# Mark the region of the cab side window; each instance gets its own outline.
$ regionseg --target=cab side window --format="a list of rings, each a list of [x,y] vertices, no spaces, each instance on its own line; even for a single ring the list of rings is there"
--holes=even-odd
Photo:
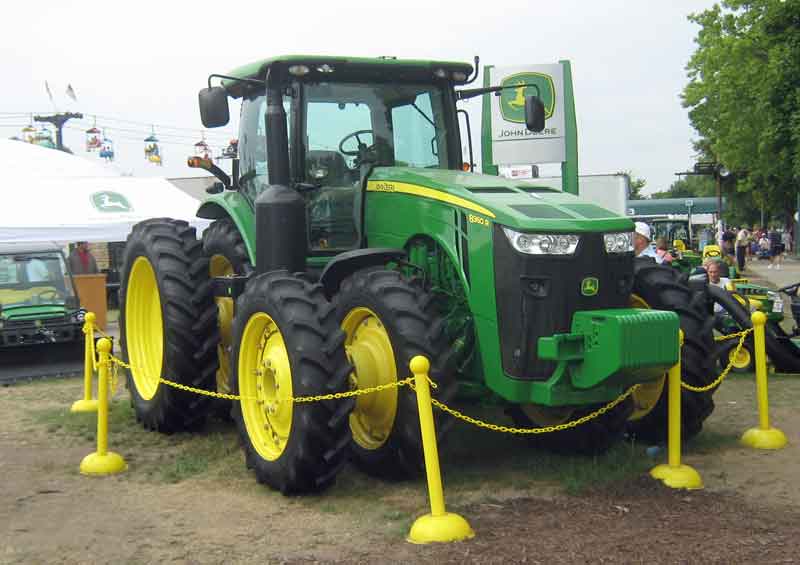
[[[266,98],[263,94],[245,99],[242,104],[239,143],[241,193],[252,203],[268,184],[268,169],[266,147]]]

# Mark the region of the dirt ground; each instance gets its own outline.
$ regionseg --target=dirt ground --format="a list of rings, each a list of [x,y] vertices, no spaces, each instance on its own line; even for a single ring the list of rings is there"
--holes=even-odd
[[[706,489],[674,492],[642,472],[627,480],[571,494],[551,480],[540,480],[532,463],[508,473],[512,451],[525,449],[524,442],[456,426],[457,449],[442,450],[447,508],[467,518],[477,534],[471,541],[418,547],[404,541],[413,518],[426,512],[427,501],[424,482],[386,483],[364,477],[356,469],[346,468],[332,489],[321,496],[286,498],[257,484],[245,467],[230,426],[205,432],[209,442],[225,442],[220,464],[176,481],[158,480],[158,469],[176,467],[186,436],[168,438],[140,431],[124,445],[112,434],[111,448],[126,457],[130,469],[119,475],[92,479],[78,473],[80,460],[95,449],[91,434],[68,433],[40,416],[46,412],[65,413],[82,392],[79,378],[0,387],[0,563],[252,563],[378,562],[479,563],[800,563],[800,410],[800,376],[772,376],[770,386],[771,420],[788,435],[789,447],[779,451],[753,451],[736,443],[742,431],[757,424],[753,378],[740,376],[727,380],[715,395],[717,407],[700,436],[686,447],[683,460],[701,473]],[[666,461],[663,451],[647,463],[647,467]],[[591,457],[580,465],[592,466]],[[464,480],[464,469],[473,469]]]
[[[800,475],[800,416],[795,405],[800,396],[800,377],[775,377],[771,386],[772,421],[789,436],[790,445],[782,451],[756,452],[736,445],[740,432],[756,423],[752,380],[740,377],[725,383],[716,395],[717,407],[702,435],[705,439],[689,446],[683,460],[700,471],[707,487],[700,491],[672,491],[643,474],[636,479],[572,495],[537,481],[500,488],[488,480],[485,489],[447,489],[448,467],[444,461],[448,509],[466,517],[478,535],[471,541],[437,546],[414,546],[404,539],[413,518],[426,510],[423,482],[394,484],[362,479],[356,470],[347,468],[331,492],[315,497],[285,498],[258,485],[244,467],[235,444],[230,451],[231,468],[215,474],[202,473],[176,483],[152,480],[144,471],[175,458],[175,449],[162,445],[110,445],[128,459],[130,470],[117,476],[88,478],[77,473],[80,460],[94,449],[90,439],[55,433],[31,415],[40,410],[61,407],[64,411],[82,390],[77,378],[0,388],[0,563],[168,562],[191,563],[238,563],[373,562],[500,563],[651,562],[790,563],[800,560],[800,491],[795,483]],[[663,452],[652,463],[663,462]]]

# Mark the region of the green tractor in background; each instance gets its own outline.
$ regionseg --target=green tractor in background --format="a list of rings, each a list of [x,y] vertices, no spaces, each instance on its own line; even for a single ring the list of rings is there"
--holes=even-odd
[[[643,385],[630,398],[582,426],[541,436],[549,448],[586,452],[603,451],[627,430],[654,440],[666,435],[665,373],[678,357],[677,329],[684,329],[683,380],[698,386],[713,380],[711,324],[703,301],[679,281],[677,271],[633,259],[632,222],[565,192],[469,172],[463,162],[457,101],[498,92],[502,87],[464,89],[477,69],[465,63],[374,58],[287,56],[255,62],[221,77],[222,85],[200,91],[200,112],[206,128],[229,123],[228,97],[242,98],[238,157],[229,176],[205,159],[191,162],[216,174],[222,186],[200,206],[197,216],[214,220],[200,241],[185,222],[161,218],[138,223],[127,241],[121,291],[121,342],[130,365],[129,384],[137,417],[146,428],[168,432],[200,426],[210,409],[210,399],[164,385],[159,378],[242,396],[231,405],[248,463],[258,480],[286,493],[313,491],[329,486],[348,457],[371,474],[387,477],[413,476],[424,468],[416,400],[413,390],[392,387],[364,396],[303,403],[284,400],[392,384],[409,376],[408,361],[420,353],[430,359],[435,398],[449,404],[460,391],[503,401],[517,426],[548,426],[576,419],[619,397],[635,383]],[[714,406],[710,393],[685,396],[682,416],[685,438],[697,433]],[[534,132],[544,128],[543,104],[536,96],[525,97],[525,125]],[[451,422],[437,412],[437,431],[441,439]]]

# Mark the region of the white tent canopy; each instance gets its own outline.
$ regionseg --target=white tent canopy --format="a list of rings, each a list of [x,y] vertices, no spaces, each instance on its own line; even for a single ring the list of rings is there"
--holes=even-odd
[[[208,221],[195,218],[198,202],[163,178],[123,177],[115,169],[55,150],[40,147],[18,141],[0,140],[0,161],[4,175],[4,185],[0,197],[0,242],[25,242],[124,241],[134,224],[147,218],[169,217],[188,221],[200,231],[208,225]]]

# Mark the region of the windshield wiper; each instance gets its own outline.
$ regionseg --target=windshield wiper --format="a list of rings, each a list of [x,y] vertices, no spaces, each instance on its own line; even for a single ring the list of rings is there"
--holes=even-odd
[[[511,89],[531,87],[536,89],[536,96],[540,98],[540,92],[539,87],[535,84],[517,84],[519,85],[496,86],[456,91],[456,95],[459,100],[464,100],[485,94],[492,93],[499,95],[500,91],[507,89]]]

